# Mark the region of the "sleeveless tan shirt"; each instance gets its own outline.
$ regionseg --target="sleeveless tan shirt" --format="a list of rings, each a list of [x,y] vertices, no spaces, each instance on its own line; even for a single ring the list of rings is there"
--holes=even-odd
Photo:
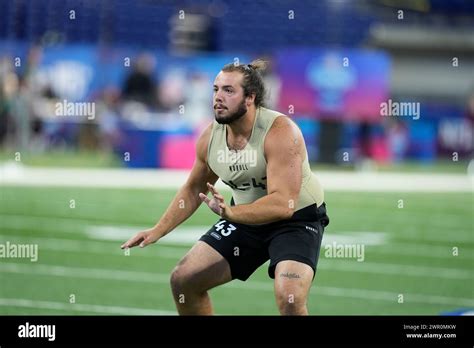
[[[264,143],[266,135],[276,118],[283,115],[281,113],[261,107],[258,107],[255,120],[250,138],[244,149],[237,151],[230,150],[227,145],[227,126],[214,121],[208,147],[207,160],[210,168],[223,182],[231,188],[235,205],[251,203],[267,194],[267,176],[266,169],[267,163],[264,154]],[[316,177],[311,171],[307,153],[302,165],[302,182],[298,201],[295,205],[297,211],[315,203],[318,207],[324,202],[324,195],[322,187]]]

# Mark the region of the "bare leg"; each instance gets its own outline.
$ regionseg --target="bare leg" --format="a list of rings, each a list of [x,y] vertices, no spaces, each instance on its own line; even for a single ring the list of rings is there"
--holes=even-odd
[[[286,260],[278,263],[275,270],[275,280],[274,284],[276,301],[281,315],[308,315],[306,303],[313,277],[313,270],[309,265],[296,261],[290,260]]]
[[[173,271],[171,277],[171,287],[176,306],[180,315],[213,315],[212,305],[207,291],[214,287],[228,282],[232,280],[229,264],[220,254],[205,242],[198,241],[177,265]]]

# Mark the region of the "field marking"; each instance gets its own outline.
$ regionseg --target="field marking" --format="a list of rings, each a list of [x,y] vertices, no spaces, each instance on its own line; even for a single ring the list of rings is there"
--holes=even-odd
[[[369,298],[384,301],[397,302],[399,294],[384,291],[347,288],[329,287],[316,287],[315,288],[316,295],[319,293],[326,296],[339,297],[347,298],[347,297],[363,299]],[[405,304],[411,303],[431,304],[456,305],[473,307],[474,303],[474,300],[467,298],[453,298],[444,296],[417,294],[403,293]]]
[[[352,260],[333,258],[325,256],[326,248],[329,244],[323,244],[320,254],[321,256],[318,268],[336,271],[365,273],[398,275],[420,277],[461,280],[474,278],[474,272],[470,269],[451,268],[388,263],[376,262],[358,262]],[[89,252],[101,254],[105,253],[118,256],[124,255],[125,251],[119,249],[119,243],[114,249],[105,247],[106,242],[79,241],[63,239],[43,238],[15,238],[13,235],[14,239],[29,243],[36,243],[39,247],[39,258],[41,258],[41,249],[52,250],[63,252],[69,251],[74,252]],[[184,248],[164,246],[161,244],[153,254],[148,254],[142,253],[139,257],[168,258],[178,260],[188,251]],[[5,240],[13,241],[8,236],[0,235],[0,241]],[[125,257],[130,257],[135,249],[131,249],[130,254]],[[370,255],[369,250],[366,250],[367,255]]]
[[[458,243],[474,243],[474,234],[466,230],[460,230],[450,231],[450,234],[438,235],[429,234],[429,231],[421,234],[415,234],[412,232],[416,232],[416,228],[404,228],[404,231],[402,228],[400,233],[395,236],[401,239],[414,240],[420,240],[430,242],[435,242]],[[390,224],[394,225],[393,223]]]
[[[155,283],[169,283],[170,275],[166,274],[152,273],[137,271],[128,271],[109,269],[85,268],[54,265],[45,265],[39,264],[31,265],[27,265],[19,263],[0,263],[0,272],[10,273],[39,274],[49,276],[70,277],[74,277],[92,279],[103,279],[123,281],[131,281]]]
[[[336,234],[324,234],[323,244],[342,243],[355,244],[355,243],[367,245],[380,245],[386,243],[386,233],[376,232],[339,232]],[[160,240],[160,243],[193,245],[204,234],[209,230],[210,226],[181,226],[172,231]],[[88,226],[85,232],[88,237],[97,240],[122,241],[128,240],[134,233],[138,232],[138,230],[131,231],[129,227],[113,226]]]
[[[0,213],[0,218],[2,222],[2,229],[10,228],[15,230],[22,229],[30,229],[34,230],[39,225],[47,224],[52,226],[52,230],[60,232],[76,233],[81,235],[85,234],[91,238],[96,239],[123,241],[127,240],[134,234],[141,230],[149,228],[149,226],[115,225],[109,225],[110,221],[103,221],[105,225],[89,225],[91,219],[85,218],[43,217]],[[448,234],[438,235],[426,233],[421,234],[417,234],[416,229],[410,230],[410,226],[404,226],[396,237],[412,240],[420,240],[428,242],[469,243],[474,243],[474,236],[471,231],[456,229]],[[198,226],[180,226],[163,238],[161,242],[173,244],[177,243],[182,244],[193,243],[199,239],[201,235],[207,232],[214,222],[208,225]],[[337,241],[338,236],[342,233],[349,234],[360,237],[364,233],[368,233],[367,237],[369,240],[364,242],[368,245],[375,244],[383,244],[383,239],[391,236],[378,237],[381,235],[388,235],[390,232],[351,231],[330,231],[325,233],[324,238],[331,242],[333,237]],[[405,222],[391,222],[392,226],[398,224],[403,225]],[[354,241],[354,243],[364,243],[363,241]]]
[[[471,269],[463,269],[439,267],[421,266],[416,266],[404,264],[393,264],[377,262],[362,262],[343,260],[339,260],[334,262],[328,263],[329,258],[322,258],[317,268],[334,271],[353,272],[387,275],[407,276],[421,278],[449,279],[456,280],[474,280],[474,271]]]
[[[370,255],[371,253],[380,254],[406,255],[418,257],[440,258],[444,258],[464,260],[474,260],[474,248],[464,247],[458,247],[458,256],[453,255],[453,246],[436,246],[428,244],[418,243],[404,243],[391,241],[384,245],[366,250]]]
[[[79,229],[84,230],[84,222],[89,222],[90,218],[82,218],[74,217],[76,218],[58,217],[38,216],[34,216],[14,214],[10,214],[0,213],[0,216],[2,220],[2,228],[12,228],[19,229],[17,228],[32,229],[39,224],[49,224],[54,226],[54,230],[59,229],[68,229],[83,226]],[[103,222],[109,222],[108,220]]]
[[[86,236],[91,239],[98,240],[116,241],[117,242],[121,241],[125,242],[135,234],[140,231],[140,229],[133,229],[133,231],[130,227],[116,226],[109,226],[91,225],[86,227],[85,232]],[[207,226],[180,226],[167,235],[160,239],[160,243],[169,244],[176,244],[191,245],[198,241],[200,237],[208,231],[211,225]],[[142,230],[146,229],[147,227],[141,229]]]
[[[5,163],[0,163],[0,185],[79,187],[136,188],[154,188],[177,189],[185,183],[190,170],[151,169],[110,169],[52,168],[30,167],[12,161]],[[362,172],[324,171],[315,172],[326,191],[354,191],[377,192],[467,192],[474,191],[474,176],[463,174],[401,173]],[[228,187],[219,180],[217,184],[217,189],[229,191]]]
[[[40,250],[49,250],[61,252],[74,252],[98,254],[105,254],[119,256],[124,255],[126,251],[119,249],[120,243],[115,243],[115,241],[99,241],[87,240],[67,239],[43,237],[42,236],[32,237],[12,235],[0,235],[0,242],[5,241],[9,241],[12,243],[39,244]],[[452,248],[449,246],[444,247],[421,244],[414,245],[411,243],[397,243],[389,242],[388,244],[380,245],[375,248],[371,247],[365,249],[365,258],[370,260],[370,255],[375,254],[407,255],[410,256],[440,259],[438,258],[454,259],[463,261],[474,260],[474,250],[469,248],[458,248],[459,256],[452,256]],[[181,258],[189,249],[191,245],[185,244],[178,246],[165,245],[161,241],[156,245],[144,250],[153,250],[153,253],[145,252],[139,249],[129,249],[129,256],[135,256],[151,258],[156,258],[158,257],[177,260]],[[320,255],[320,259],[326,259],[323,246],[323,250]]]
[[[34,265],[34,266],[16,263],[4,263],[0,265],[0,272],[9,273],[42,275],[45,276],[73,277],[92,279],[130,281],[149,283],[169,284],[169,274],[144,272],[138,271],[137,272],[108,269],[101,269],[70,267],[51,265]],[[328,296],[365,299],[368,300],[375,299],[385,301],[396,302],[399,294],[385,291],[348,288],[344,288],[318,286],[312,287],[311,292],[315,294],[318,293]],[[431,304],[441,304],[461,306],[469,306],[474,307],[474,299],[468,298],[439,296],[437,295],[413,294],[404,294],[404,298],[409,299],[414,303]],[[269,291],[273,292],[273,282],[250,281],[246,283],[233,281],[222,286],[226,288],[232,288],[252,290]]]
[[[87,253],[104,254],[120,256],[124,255],[125,251],[120,248],[121,243],[117,243],[110,241],[98,241],[86,240],[66,239],[43,237],[31,237],[11,235],[0,235],[0,242],[5,241],[9,241],[13,243],[38,244],[40,255],[42,250],[48,250],[64,252],[76,252]],[[176,259],[180,258],[183,254],[189,250],[189,246],[178,246],[174,247],[170,246],[159,245],[158,250],[153,250],[153,254],[147,253],[148,252],[138,254],[141,257],[151,257],[155,258],[159,257]],[[130,254],[126,257],[134,256],[135,252],[140,252],[140,249],[129,249]],[[151,250],[150,248],[145,250]]]
[[[71,304],[59,302],[45,301],[33,300],[17,298],[0,298],[0,307],[12,307],[35,308],[47,309],[78,312],[88,312],[121,315],[177,315],[177,313],[172,311],[158,310],[154,310],[141,308],[110,306],[85,304],[77,303]]]

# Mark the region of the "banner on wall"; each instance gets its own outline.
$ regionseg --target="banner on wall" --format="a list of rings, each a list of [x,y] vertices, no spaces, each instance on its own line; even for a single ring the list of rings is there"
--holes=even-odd
[[[298,49],[280,51],[276,55],[276,71],[281,80],[281,87],[279,101],[279,110],[292,110],[296,116],[300,114],[309,114],[316,118],[339,120],[361,120],[376,122],[381,121],[380,112],[380,104],[388,99],[389,93],[389,84],[390,62],[389,58],[385,53],[376,51],[350,50]]]
[[[235,61],[235,55],[225,54],[205,54],[189,56],[174,56],[159,50],[148,50],[144,51],[128,47],[102,47],[86,44],[67,44],[37,48],[41,51],[38,66],[33,67],[42,83],[50,85],[53,93],[60,99],[66,99],[70,101],[83,101],[92,99],[105,88],[110,87],[121,88],[124,81],[131,72],[138,58],[145,54],[153,59],[153,77],[158,81],[168,81],[173,80],[174,85],[178,79],[182,85],[188,81],[192,82],[199,78],[205,80],[210,95],[212,95],[212,83],[215,77],[224,65]],[[11,41],[0,41],[0,58],[14,61],[16,71],[21,75],[32,67],[28,67],[28,54],[33,47],[30,43]],[[242,62],[249,61],[248,55],[237,55]]]

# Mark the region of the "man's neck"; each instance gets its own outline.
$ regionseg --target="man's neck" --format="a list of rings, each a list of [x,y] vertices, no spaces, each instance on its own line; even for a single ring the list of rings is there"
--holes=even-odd
[[[249,108],[246,114],[242,117],[239,120],[235,121],[231,124],[226,125],[227,127],[228,134],[232,136],[234,139],[243,137],[248,139],[251,135],[256,116],[256,108]]]

